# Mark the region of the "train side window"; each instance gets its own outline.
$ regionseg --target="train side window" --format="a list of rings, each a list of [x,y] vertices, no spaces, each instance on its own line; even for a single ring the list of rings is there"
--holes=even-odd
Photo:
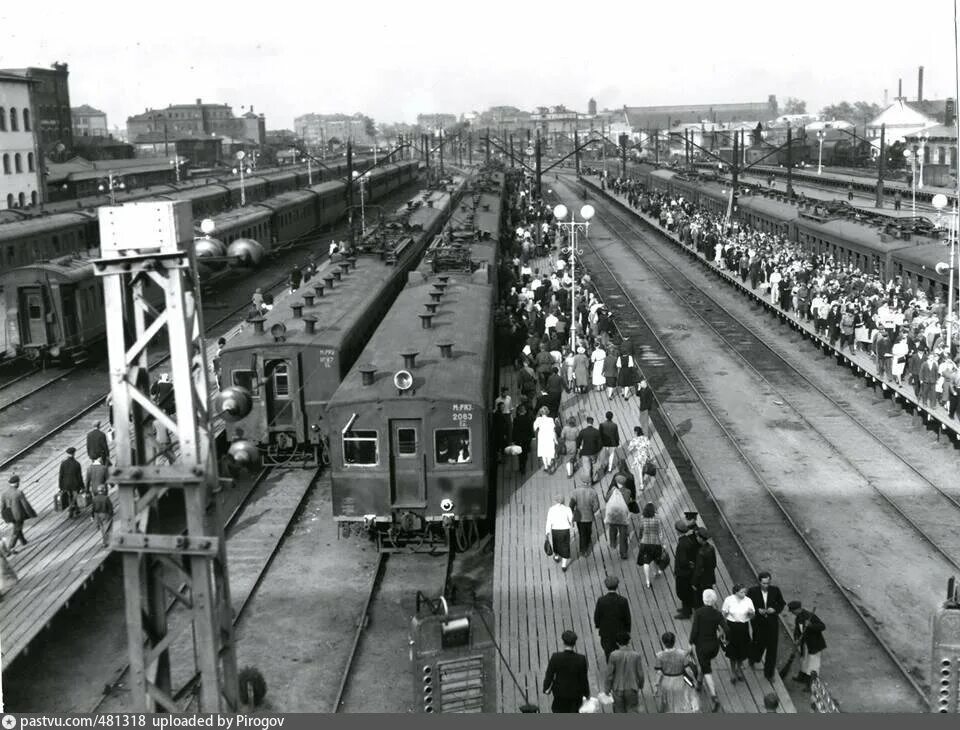
[[[378,438],[376,430],[359,430],[345,432],[342,437],[344,465],[367,466],[374,466],[378,464]]]
[[[273,381],[273,395],[277,398],[289,398],[289,367],[285,364],[277,364],[272,373]]]
[[[417,436],[417,430],[414,428],[397,428],[397,454],[400,456],[416,456],[418,451]]]
[[[234,369],[231,373],[232,385],[246,389],[255,396],[258,392],[258,385],[254,371],[247,369]]]
[[[452,429],[438,429],[435,433],[435,459],[437,464],[447,464],[470,463],[472,459],[470,428],[454,428]]]

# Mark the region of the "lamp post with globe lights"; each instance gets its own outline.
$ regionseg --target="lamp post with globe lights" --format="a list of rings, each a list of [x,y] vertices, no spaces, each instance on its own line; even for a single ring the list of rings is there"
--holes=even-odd
[[[581,207],[580,212],[582,221],[576,221],[574,214],[568,210],[566,206],[561,203],[554,207],[553,212],[557,226],[568,231],[569,252],[570,257],[571,293],[570,345],[572,350],[576,352],[576,338],[577,334],[576,313],[577,282],[575,272],[575,264],[576,256],[584,252],[577,248],[577,230],[582,228],[586,236],[590,220],[595,214],[594,207],[588,204]],[[569,211],[572,215],[569,222],[565,222]]]
[[[108,193],[111,201],[111,205],[116,205],[116,191],[125,189],[125,185],[122,178],[110,170],[107,177],[102,181],[98,187],[99,192],[104,193]]]
[[[181,173],[180,168],[185,164],[185,160],[181,160],[179,155],[173,159],[168,162],[175,170],[176,182],[179,183],[181,182]]]
[[[937,263],[935,267],[938,274],[948,273],[948,300],[946,322],[946,341],[948,350],[952,343],[954,316],[954,286],[957,237],[960,220],[956,207],[950,209],[950,216],[948,220],[948,228],[949,264],[942,262]],[[948,203],[947,195],[940,193],[933,197],[932,204],[937,211],[939,217]]]
[[[241,196],[241,207],[246,206],[245,187],[245,172],[248,173],[252,172],[251,168],[245,168],[244,162],[243,162],[246,155],[244,151],[240,150],[235,155],[238,162],[237,166],[231,170],[233,174],[239,174],[240,178]]]
[[[365,236],[365,214],[364,191],[365,182],[368,175],[368,173],[361,174],[360,172],[355,170],[353,173],[353,179],[359,181],[360,191],[361,223],[361,238]]]
[[[916,217],[916,191],[917,187],[916,172],[917,153],[910,149],[903,150],[903,155],[911,164],[911,179],[912,201],[912,216]]]
[[[823,144],[825,136],[824,129],[817,132],[819,144],[818,161],[818,167],[817,174],[822,176],[822,156]]]

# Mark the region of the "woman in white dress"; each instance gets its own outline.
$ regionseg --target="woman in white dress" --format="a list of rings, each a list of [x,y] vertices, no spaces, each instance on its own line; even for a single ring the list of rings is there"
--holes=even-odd
[[[592,383],[595,387],[597,391],[602,391],[605,385],[606,381],[603,371],[604,362],[606,358],[606,352],[599,343],[591,354],[592,370]]]
[[[541,461],[542,468],[546,471],[552,473],[556,455],[556,435],[554,419],[549,416],[549,410],[542,406],[534,423],[533,427],[537,440],[537,453]]]

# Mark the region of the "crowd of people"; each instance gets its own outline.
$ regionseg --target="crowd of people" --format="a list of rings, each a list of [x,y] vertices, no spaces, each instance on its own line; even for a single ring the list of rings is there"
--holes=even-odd
[[[862,271],[851,263],[836,260],[833,255],[815,254],[780,234],[758,231],[743,223],[729,223],[724,217],[682,198],[647,189],[639,179],[616,178],[605,182],[616,194],[625,196],[630,206],[646,215],[719,268],[731,273],[789,314],[809,324],[832,345],[853,354],[859,351],[872,357],[879,378],[910,387],[919,403],[930,410],[944,409],[950,419],[960,418],[960,328],[954,328],[950,342],[946,336],[947,305],[935,292],[911,286],[899,276],[884,281],[876,271]]]
[[[594,521],[601,516],[610,550],[627,560],[631,531],[638,542],[637,569],[649,589],[669,563],[664,531],[653,496],[657,469],[651,459],[650,415],[654,408],[654,394],[637,369],[635,343],[618,338],[613,320],[594,291],[588,275],[581,275],[575,287],[564,244],[548,208],[533,197],[530,180],[523,184],[513,213],[515,229],[500,268],[501,303],[496,316],[497,349],[501,366],[516,368],[516,390],[504,387],[495,401],[491,443],[501,459],[515,455],[522,476],[538,468],[550,475],[560,472],[554,483],[568,483],[568,494],[557,493],[546,516],[544,549],[565,573],[571,563],[575,538],[582,557],[594,549]],[[798,681],[809,689],[823,649],[823,622],[795,601],[787,605],[766,573],[750,591],[740,585],[720,604],[716,584],[717,556],[708,530],[697,524],[697,513],[690,511],[674,526],[678,535],[674,566],[677,620],[691,620],[687,650],[670,630],[658,637],[662,649],[650,668],[658,712],[700,712],[700,690],[706,689],[713,712],[720,707],[711,665],[722,650],[730,664],[731,682],[744,681],[742,662],[763,662],[764,675],[771,680],[776,669],[779,616],[787,606],[795,615],[796,638],[802,654]],[[615,712],[637,712],[645,675],[642,656],[631,647],[631,612],[627,598],[618,593],[619,579],[607,576],[607,594],[598,600],[593,618],[606,659],[600,696],[611,703]],[[587,658],[576,652],[577,635],[571,629],[562,633],[563,650],[550,657],[542,690],[553,694],[553,712],[576,712],[589,705],[590,693]],[[611,412],[561,420],[563,394],[581,394],[593,389],[609,401],[620,399],[629,403],[626,410],[636,421],[628,437],[622,436]],[[768,711],[777,709],[777,697],[772,693],[764,700]],[[606,475],[611,475],[607,489],[597,487]],[[536,439],[536,461],[528,459]]]

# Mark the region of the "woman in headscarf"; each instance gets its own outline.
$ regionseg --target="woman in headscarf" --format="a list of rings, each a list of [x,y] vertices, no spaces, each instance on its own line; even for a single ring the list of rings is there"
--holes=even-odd
[[[718,599],[717,593],[711,589],[707,589],[702,592],[703,606],[697,608],[693,615],[689,642],[696,655],[702,677],[702,684],[705,684],[712,700],[712,711],[716,712],[720,710],[720,705],[712,672],[712,660],[719,654],[721,635],[725,637],[726,633],[724,617],[716,607]]]
[[[627,464],[634,479],[638,492],[642,492],[644,488],[643,481],[643,467],[649,458],[649,441],[645,435],[641,426],[634,427],[634,437],[630,439],[626,447],[627,455]]]
[[[549,414],[549,409],[545,406],[539,409],[538,416],[534,422],[533,429],[537,438],[537,450],[541,463],[542,468],[549,473],[553,472],[556,455],[556,440],[555,421]]]
[[[653,692],[658,713],[700,713],[699,698],[689,677],[685,675],[685,668],[688,663],[688,652],[675,646],[676,638],[672,632],[668,631],[661,635],[662,650],[657,653],[654,666],[656,674],[653,685]]]

